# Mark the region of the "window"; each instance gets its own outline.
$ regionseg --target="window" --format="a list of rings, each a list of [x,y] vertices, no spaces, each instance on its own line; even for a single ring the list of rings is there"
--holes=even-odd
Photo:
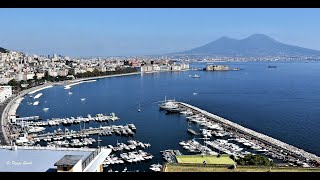
[[[63,171],[68,171],[68,168],[67,167],[63,167]]]

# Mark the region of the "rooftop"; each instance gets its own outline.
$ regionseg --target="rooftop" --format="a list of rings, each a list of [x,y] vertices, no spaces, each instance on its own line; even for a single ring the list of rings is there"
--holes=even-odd
[[[53,165],[66,155],[74,155],[78,157],[81,156],[82,162],[96,149],[91,149],[69,148],[58,148],[36,147],[17,147],[16,151],[10,149],[10,146],[2,146],[0,149],[0,171],[5,172],[44,172],[49,171],[57,168]]]
[[[82,159],[83,155],[66,155],[62,157],[59,161],[54,164],[56,166],[70,166],[72,167]]]

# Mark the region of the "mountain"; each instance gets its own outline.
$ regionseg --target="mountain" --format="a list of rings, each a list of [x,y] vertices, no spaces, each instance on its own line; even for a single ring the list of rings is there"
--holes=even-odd
[[[0,48],[0,53],[6,53],[10,51],[1,47]]]
[[[244,57],[275,56],[320,56],[320,51],[285,44],[275,40],[267,35],[259,34],[255,34],[243,39],[238,40],[226,37],[223,37],[214,41],[204,45],[190,50],[178,53],[173,53],[173,55],[182,55],[215,56],[235,56]]]

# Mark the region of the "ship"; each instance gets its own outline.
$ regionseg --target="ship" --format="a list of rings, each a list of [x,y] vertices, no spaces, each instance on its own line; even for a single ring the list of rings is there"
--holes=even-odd
[[[175,100],[166,100],[166,96],[165,95],[165,99],[164,103],[160,104],[159,108],[161,109],[159,110],[166,110],[177,109],[179,107],[178,104],[175,103]]]
[[[200,78],[200,76],[196,74],[193,76],[191,77],[195,78]]]
[[[190,134],[194,135],[198,135],[197,134],[193,129],[189,128],[187,130]]]

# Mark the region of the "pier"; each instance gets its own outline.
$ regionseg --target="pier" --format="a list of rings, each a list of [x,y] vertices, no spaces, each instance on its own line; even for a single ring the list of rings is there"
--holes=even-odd
[[[86,123],[90,121],[104,122],[109,120],[114,121],[121,119],[114,114],[115,113],[110,113],[110,116],[101,114],[96,114],[98,115],[91,117],[93,116],[88,115],[87,117],[83,117],[81,116],[74,118],[75,117],[67,118],[55,118],[49,119],[46,121],[30,121],[31,120],[37,120],[36,118],[40,119],[39,118],[39,116],[28,117],[22,118],[16,118],[16,122],[15,123],[16,125],[27,126],[56,126],[61,124],[65,125],[78,124],[82,122]],[[30,120],[28,121],[25,120]]]
[[[258,144],[271,152],[276,152],[280,156],[293,158],[297,161],[320,163],[320,158],[314,154],[309,153],[303,150],[268,136],[244,127],[214,114],[208,112],[186,103],[180,102],[176,102],[181,109],[189,109],[195,114],[201,115],[209,120],[220,124],[226,129],[233,132],[241,137],[245,137]]]
[[[135,127],[132,123],[127,125],[122,125],[102,126],[95,128],[90,127],[87,129],[82,129],[79,131],[70,130],[66,128],[63,130],[59,128],[53,132],[49,132],[41,134],[37,134],[33,133],[29,135],[26,132],[23,137],[20,137],[14,141],[17,145],[32,146],[41,141],[47,142],[47,146],[51,146],[53,147],[60,146],[64,146],[68,147],[69,145],[74,146],[84,146],[93,142],[99,141],[92,138],[85,138],[91,135],[108,136],[118,132],[120,133],[117,135],[128,136],[133,136],[135,133]],[[82,139],[81,142],[78,138]]]

